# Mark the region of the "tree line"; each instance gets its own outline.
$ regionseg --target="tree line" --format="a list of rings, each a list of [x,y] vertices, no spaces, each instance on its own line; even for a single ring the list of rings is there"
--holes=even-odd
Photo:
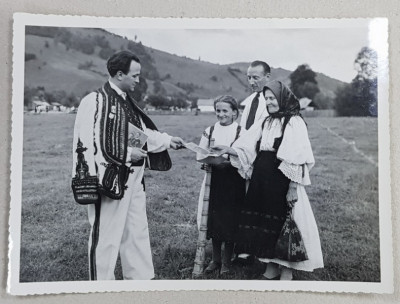
[[[301,65],[290,75],[291,89],[298,98],[306,97],[312,100],[315,107],[319,109],[335,109],[338,116],[377,116],[377,55],[376,51],[368,47],[363,47],[357,55],[354,64],[357,74],[350,84],[345,84],[337,89],[334,96],[328,94],[320,91],[316,77],[316,73],[306,64]]]

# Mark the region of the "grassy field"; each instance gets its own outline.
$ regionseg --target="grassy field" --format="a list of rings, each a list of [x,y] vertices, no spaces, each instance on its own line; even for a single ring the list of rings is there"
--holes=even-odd
[[[312,273],[294,272],[294,280],[351,281],[378,282],[380,278],[378,199],[378,168],[361,155],[354,152],[354,148],[330,132],[327,128],[349,141],[354,141],[357,148],[376,161],[378,157],[377,134],[377,120],[372,118],[306,118],[316,161],[316,165],[311,173],[312,183],[307,189],[319,228],[325,265],[325,269],[318,269]],[[89,231],[85,207],[74,202],[70,186],[72,163],[72,132],[75,115],[63,114],[44,114],[40,115],[24,115],[24,144],[23,167],[21,256],[20,282],[31,282],[88,280],[87,251],[87,242]],[[168,172],[146,172],[147,206],[154,265],[157,279],[190,279],[196,247],[197,234],[196,227],[196,216],[198,193],[204,172],[200,169],[192,152],[182,150],[170,152],[174,167]],[[152,116],[159,129],[197,143],[204,128],[215,121],[214,115],[184,116],[163,116]],[[264,270],[261,263],[257,262],[249,266],[235,266],[231,274],[220,279],[257,279]],[[121,269],[118,263],[116,270],[117,279],[122,279]],[[207,261],[211,255],[211,249],[208,245]],[[216,279],[221,277],[213,275],[206,278]]]

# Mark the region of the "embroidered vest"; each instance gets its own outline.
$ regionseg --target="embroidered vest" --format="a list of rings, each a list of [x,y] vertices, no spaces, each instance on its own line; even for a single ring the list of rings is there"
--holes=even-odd
[[[125,100],[113,90],[108,81],[104,86],[97,90],[97,94],[102,95],[103,104],[100,116],[100,148],[104,158],[107,163],[105,164],[106,168],[103,178],[99,184],[98,191],[102,194],[114,199],[120,199],[123,197],[130,170],[125,164],[127,158],[128,138],[128,122],[136,124],[131,118],[135,115],[139,115],[146,127],[153,130],[157,130],[156,126],[151,120],[134,102],[130,97]],[[172,164],[167,150],[159,153],[148,153],[149,163],[146,161],[146,166],[152,170],[165,171],[169,170]],[[134,165],[143,165],[143,161],[133,164]],[[96,153],[97,147],[94,148]]]

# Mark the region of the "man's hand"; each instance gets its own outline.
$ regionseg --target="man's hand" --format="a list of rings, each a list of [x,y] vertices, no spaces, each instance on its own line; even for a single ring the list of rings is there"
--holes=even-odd
[[[289,208],[293,208],[295,203],[296,203],[298,199],[297,192],[297,185],[295,182],[291,181],[289,185],[289,188],[286,197],[287,203],[289,207]]]
[[[183,139],[182,139],[179,137],[173,137],[172,136],[170,145],[172,149],[176,150],[184,148],[184,143]]]
[[[147,152],[145,150],[135,147],[130,148],[132,149],[130,156],[130,159],[132,163],[139,161],[146,157],[147,157]]]

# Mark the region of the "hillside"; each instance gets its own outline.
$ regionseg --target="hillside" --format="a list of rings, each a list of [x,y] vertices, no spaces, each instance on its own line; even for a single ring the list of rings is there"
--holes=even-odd
[[[125,49],[130,49],[136,53],[141,60],[142,66],[142,74],[148,85],[147,94],[154,94],[154,81],[160,81],[167,95],[183,94],[189,96],[200,98],[211,98],[223,94],[230,94],[240,100],[246,97],[249,93],[246,77],[246,71],[249,63],[245,62],[222,65],[186,58],[144,46],[139,42],[135,42],[101,29],[71,28],[57,28],[29,27],[27,30],[25,51],[26,55],[25,77],[25,86],[31,88],[41,86],[45,88],[46,92],[55,92],[59,91],[72,92],[79,97],[99,87],[107,79],[106,58],[114,52]],[[320,86],[321,91],[332,93],[343,83],[318,72],[317,80]],[[279,68],[272,68],[272,78],[288,83],[291,71]]]

